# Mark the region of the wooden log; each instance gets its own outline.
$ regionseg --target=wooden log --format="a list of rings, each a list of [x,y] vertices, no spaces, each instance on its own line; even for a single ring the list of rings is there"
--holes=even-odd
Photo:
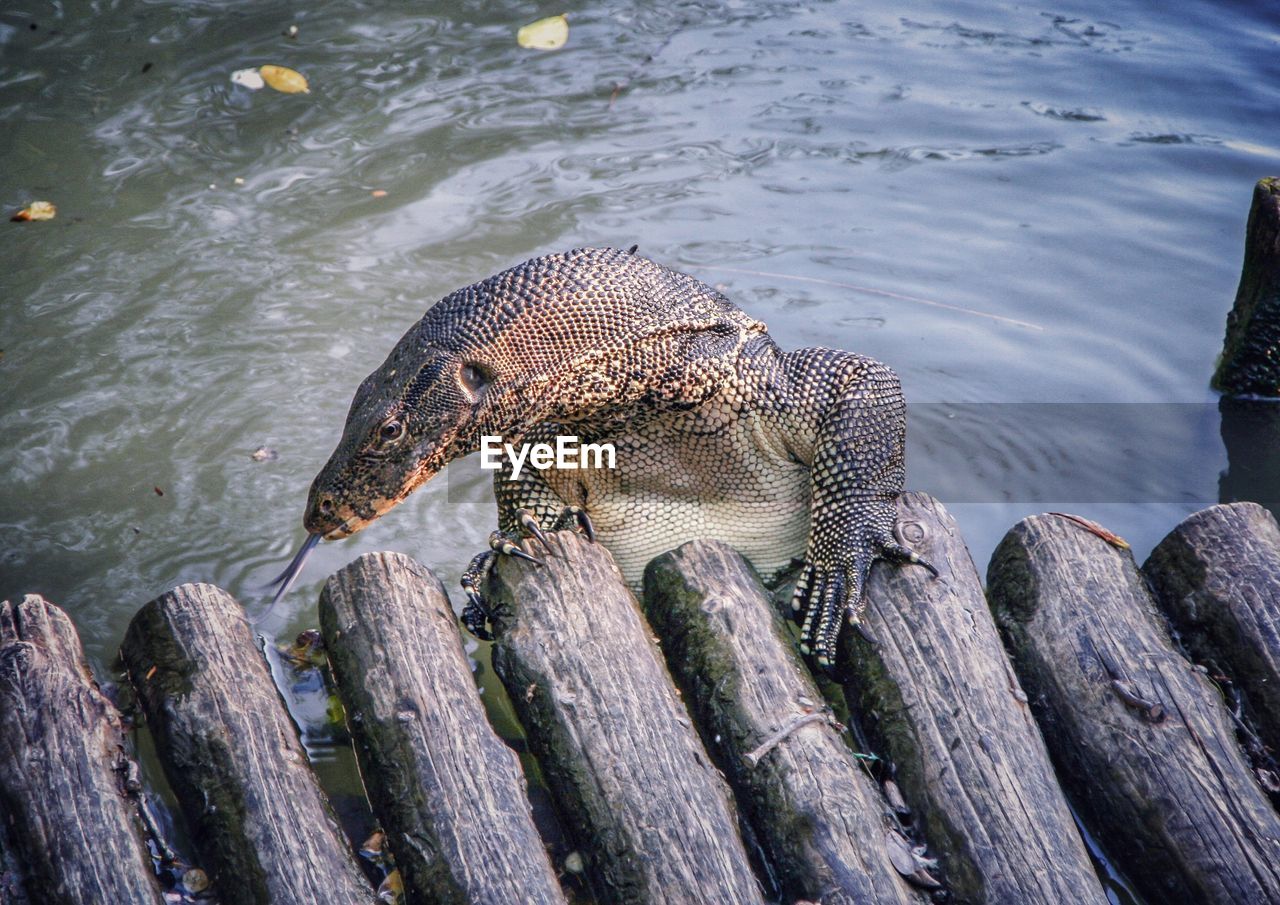
[[[548,905],[565,901],[532,819],[519,758],[490,728],[462,643],[457,621],[443,586],[433,573],[408,557],[393,553],[366,554],[328,579],[320,599],[321,624],[339,692],[344,703],[366,785],[401,873],[408,901]]]
[[[1174,649],[1130,553],[1062,516],[1042,515],[1022,520],[1006,535],[994,554],[988,576],[990,601],[1063,782],[1084,820],[1114,860],[1150,900],[1207,903],[1280,903],[1280,817],[1270,806],[1247,767],[1216,689]]]
[[[1254,502],[1214,506],[1189,516],[1155,548],[1142,567],[1158,603],[1180,634],[1181,641],[1197,662],[1217,664],[1244,693],[1247,706],[1264,743],[1280,754],[1280,527],[1269,512]]]
[[[1280,397],[1280,291],[1280,178],[1264,178],[1256,184],[1246,230],[1244,262],[1234,306],[1228,316],[1223,354],[1213,379],[1214,388],[1228,394]]]
[[[568,531],[551,535],[564,548],[561,556],[546,555],[543,567],[508,556],[501,557],[489,584],[496,632],[494,667],[510,696],[549,785],[587,859],[598,899],[611,903],[764,902],[744,849],[729,792],[701,745],[634,598],[605,548]]]
[[[26,890],[41,902],[92,905],[109,902],[162,903],[164,899],[123,785],[124,736],[118,712],[99,690],[87,666],[77,632],[66,614],[37,595],[27,595],[21,603],[0,602],[0,810],[12,847],[22,863]]]
[[[898,530],[904,541],[940,570],[936,579],[924,567],[877,562],[868,581],[865,627],[875,644],[853,629],[842,632],[841,665],[846,672],[845,695],[876,749],[892,759],[903,795],[923,819],[924,831],[958,899],[967,902],[1103,902],[1107,901],[1063,796],[1039,732],[991,618],[976,569],[953,518],[939,502],[925,494],[906,493],[898,501]]]
[[[728,545],[715,541],[693,541],[650,562],[645,572],[645,608],[671,668],[691,708],[707,749],[717,757],[750,821],[788,901],[907,903],[928,901],[894,869],[894,856],[912,861],[906,838],[892,829],[892,811],[847,744],[822,712],[822,696],[800,659],[784,623],[750,565]],[[794,729],[766,748],[787,726]]]
[[[373,903],[375,895],[360,869],[311,770],[301,742],[237,602],[225,592],[209,584],[183,584],[145,605],[130,622],[121,653],[155,738],[160,758],[223,903]]]

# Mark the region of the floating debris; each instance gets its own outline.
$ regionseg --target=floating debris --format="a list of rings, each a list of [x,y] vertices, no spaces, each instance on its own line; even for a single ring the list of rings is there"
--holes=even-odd
[[[230,78],[233,83],[252,90],[258,90],[266,86],[265,80],[257,68],[240,69],[232,73]]]
[[[542,19],[521,27],[517,33],[517,43],[523,48],[542,50],[552,50],[559,49],[567,42],[569,30],[566,16],[564,14]]]
[[[34,221],[45,221],[54,219],[56,215],[56,207],[53,203],[46,201],[34,201],[11,217],[11,221],[17,222]]]

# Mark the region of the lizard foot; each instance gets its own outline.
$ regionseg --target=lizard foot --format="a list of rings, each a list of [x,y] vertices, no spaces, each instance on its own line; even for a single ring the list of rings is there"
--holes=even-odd
[[[543,561],[521,548],[516,537],[501,531],[493,531],[489,537],[489,549],[473,558],[461,577],[460,583],[468,599],[462,614],[462,621],[467,630],[480,640],[493,640],[493,634],[490,628],[492,611],[482,590],[487,584],[490,572],[500,555],[511,555],[543,566]],[[580,532],[592,543],[596,539],[593,525],[586,511],[576,506],[566,506],[559,513],[553,525],[553,531],[570,529]],[[528,536],[536,540],[548,554],[564,557],[563,547],[557,540],[553,546],[551,537],[544,531],[535,515],[529,509],[521,509],[516,512],[519,524]]]
[[[852,551],[836,558],[836,562],[806,561],[799,574],[792,600],[792,607],[798,616],[803,613],[800,647],[802,655],[813,658],[821,669],[829,673],[835,670],[837,644],[841,624],[840,615],[845,615],[851,626],[861,629],[861,618],[866,608],[865,587],[870,567],[877,558],[900,564],[910,563],[925,567],[936,579],[940,573],[932,564],[887,535],[864,536]],[[864,636],[874,642],[874,637],[864,630]]]
[[[460,584],[468,599],[462,614],[462,621],[466,629],[480,640],[489,641],[494,638],[490,628],[492,611],[482,589],[487,586],[489,574],[500,555],[508,555],[542,565],[543,561],[522,549],[515,537],[501,531],[495,531],[490,534],[488,541],[490,548],[474,557],[462,574]],[[534,530],[530,530],[531,535],[542,543],[545,549],[551,550],[547,537],[541,530],[531,513],[521,509],[521,513],[528,515]],[[529,530],[522,515],[521,524]]]

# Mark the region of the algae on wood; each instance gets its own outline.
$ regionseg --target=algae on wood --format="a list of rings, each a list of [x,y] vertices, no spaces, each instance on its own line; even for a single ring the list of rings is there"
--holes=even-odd
[[[500,557],[489,586],[496,630],[493,663],[510,696],[551,789],[587,859],[600,901],[612,903],[764,902],[742,842],[729,790],[701,745],[634,598],[606,549],[568,531],[550,535],[556,555],[537,550],[546,560],[542,567],[510,556]]]
[[[1256,184],[1246,230],[1244,262],[1234,305],[1228,317],[1222,357],[1213,379],[1213,387],[1228,394],[1280,397],[1280,178],[1266,178]]]
[[[1087,825],[1121,869],[1150,900],[1207,903],[1280,903],[1280,817],[1265,798],[1243,757],[1216,689],[1175,650],[1130,553],[1065,518],[1041,514],[1016,524],[995,551],[988,575],[990,601],[1063,782]]]
[[[868,583],[865,625],[875,644],[849,628],[842,633],[842,668],[849,672],[844,692],[878,751],[893,760],[904,796],[923,819],[925,833],[959,902],[1103,902],[1107,901],[1062,794],[1041,737],[992,621],[978,575],[954,519],[938,501],[922,493],[905,493],[898,500],[898,531],[904,542],[940,570],[937,578],[920,566],[876,563]]]
[[[708,749],[716,755],[749,819],[789,902],[801,899],[825,903],[921,903],[928,898],[910,887],[894,868],[890,846],[900,852],[910,847],[903,836],[893,837],[891,809],[835,728],[822,718],[794,729],[757,760],[748,757],[769,737],[823,706],[820,692],[796,653],[790,635],[751,566],[734,549],[719,541],[693,541],[650,562],[645,572],[645,606],[672,671],[684,691]]]
[[[565,902],[533,821],[518,756],[498,737],[488,723],[463,646],[457,621],[443,586],[432,572],[408,557],[394,553],[365,554],[328,579],[320,599],[320,615],[325,641],[371,800],[389,840],[409,901],[546,905]]]
[[[130,623],[121,653],[156,740],[158,752],[224,905],[280,903],[291,905],[374,902],[374,892],[363,875],[310,767],[303,747],[239,605],[225,592],[209,584],[183,584],[145,605]]]
[[[1142,567],[1158,603],[1179,633],[1181,641],[1197,662],[1210,663],[1225,671],[1242,691],[1265,743],[1280,755],[1280,528],[1271,514],[1254,502],[1214,506],[1189,516],[1158,544]]]
[[[163,898],[123,784],[124,737],[119,713],[99,690],[88,669],[76,630],[64,612],[37,595],[27,595],[21,603],[0,602],[0,818],[0,835],[9,832],[8,842],[22,861],[24,887],[36,902],[93,905],[100,903],[163,903]],[[6,893],[7,879],[0,878],[0,893]]]

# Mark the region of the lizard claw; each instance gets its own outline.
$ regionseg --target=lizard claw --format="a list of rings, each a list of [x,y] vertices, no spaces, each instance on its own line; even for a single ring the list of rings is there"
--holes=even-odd
[[[561,559],[565,558],[564,548],[557,540],[556,547],[560,552],[553,548],[549,537],[543,530],[536,516],[529,509],[519,509],[516,513],[519,525],[539,542],[549,555],[558,555]]]
[[[594,526],[588,514],[582,507],[567,505],[560,512],[554,524],[554,530],[561,530],[572,529],[580,532],[593,544],[596,540]]]
[[[526,560],[540,566],[545,565],[542,560],[524,551],[512,537],[500,531],[493,531],[489,537],[489,544],[491,551],[501,555],[507,555]]]
[[[935,579],[940,577],[939,570],[930,562],[922,557],[914,551],[896,542],[891,541],[882,546],[879,553],[879,557],[898,564],[912,564],[919,565],[927,569]]]

